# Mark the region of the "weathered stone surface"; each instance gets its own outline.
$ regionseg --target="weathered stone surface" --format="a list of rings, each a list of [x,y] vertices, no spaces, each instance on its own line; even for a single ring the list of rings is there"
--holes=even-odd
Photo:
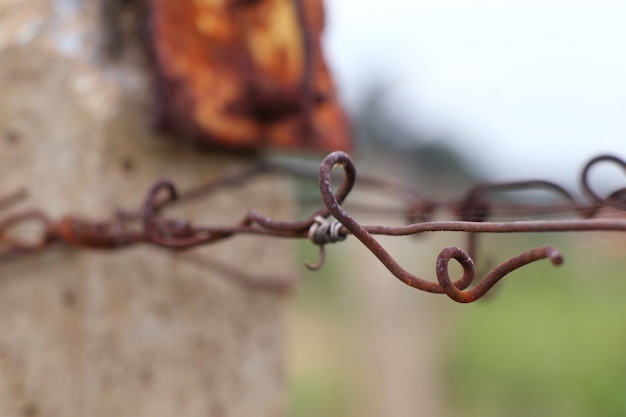
[[[0,264],[0,416],[239,416],[284,416],[283,322],[284,295],[247,288],[206,267],[163,249],[140,247],[114,251],[93,251],[58,247],[37,255]],[[157,178],[170,177],[184,188],[244,167],[251,162],[245,158],[195,152],[153,135],[149,128],[149,81],[139,53],[127,50],[119,60],[105,58],[100,51],[105,30],[100,23],[100,1],[3,1],[0,7],[0,195],[25,186],[29,192],[28,200],[17,207],[41,207],[53,217],[68,213],[108,216],[116,207],[136,208],[149,185]],[[203,204],[186,207],[176,212],[207,223],[233,222],[252,206],[271,216],[288,217],[290,195],[287,183],[267,178],[222,194]],[[256,238],[240,238],[197,251],[260,274],[282,276],[291,274],[289,242]]]

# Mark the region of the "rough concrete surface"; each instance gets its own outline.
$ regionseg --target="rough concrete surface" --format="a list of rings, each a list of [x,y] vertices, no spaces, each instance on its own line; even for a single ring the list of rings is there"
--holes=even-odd
[[[279,416],[285,414],[283,352],[284,295],[247,288],[202,265],[160,248],[140,247],[114,251],[93,251],[58,247],[36,255],[0,263],[0,416],[154,416]],[[100,16],[100,1],[74,1],[0,0],[0,195],[25,186],[30,196],[11,210],[38,206],[54,217],[69,213],[108,216],[117,208],[136,208],[151,182],[165,176],[185,187],[243,168],[251,162],[247,158],[203,153],[154,135],[149,128],[149,80],[140,55],[127,51],[117,61],[100,55],[103,33]],[[224,192],[207,203],[185,207],[176,213],[207,223],[233,222],[253,207],[273,217],[291,216],[289,184],[275,179],[263,179],[235,191]],[[285,277],[291,274],[289,242],[259,238],[240,238],[197,251],[260,274]]]

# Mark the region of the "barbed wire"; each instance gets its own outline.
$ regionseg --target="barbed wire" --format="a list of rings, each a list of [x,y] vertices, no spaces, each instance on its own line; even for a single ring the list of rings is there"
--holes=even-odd
[[[209,245],[239,235],[259,235],[279,238],[308,239],[321,250],[316,263],[304,263],[309,269],[318,270],[324,265],[326,244],[341,242],[353,234],[396,277],[409,286],[427,292],[446,295],[457,302],[468,303],[479,299],[510,272],[544,258],[559,266],[564,260],[558,249],[548,245],[532,248],[509,259],[492,269],[470,289],[476,280],[475,260],[477,252],[476,235],[484,233],[574,232],[591,231],[626,231],[626,220],[602,214],[611,211],[626,211],[626,188],[621,188],[603,197],[590,184],[590,170],[600,163],[613,163],[626,171],[626,161],[612,155],[601,155],[590,160],[583,168],[580,179],[583,199],[579,199],[565,188],[553,182],[542,180],[477,184],[457,200],[442,201],[426,197],[417,191],[399,183],[385,179],[365,176],[359,179],[359,186],[391,194],[402,202],[408,224],[400,226],[361,225],[344,209],[343,204],[357,182],[356,168],[351,158],[343,152],[334,152],[325,157],[319,169],[318,183],[323,205],[302,220],[281,220],[267,217],[252,208],[238,223],[226,225],[199,225],[187,220],[164,215],[164,209],[180,203],[205,197],[219,190],[240,186],[261,175],[276,174],[311,178],[311,171],[296,165],[263,163],[234,175],[222,177],[181,193],[171,180],[159,180],[151,186],[140,209],[129,211],[118,210],[109,219],[97,220],[69,215],[54,220],[41,210],[31,209],[15,211],[0,218],[0,261],[42,251],[54,245],[99,249],[117,249],[140,244],[153,245],[171,250],[180,250]],[[398,263],[374,236],[408,236],[428,232],[463,232],[467,234],[467,250],[450,246],[441,251],[436,262],[436,281],[424,279],[410,273]],[[503,201],[492,197],[495,193],[542,190],[555,195],[562,202],[547,204]],[[213,262],[220,271],[228,271],[240,281],[261,288],[266,283],[269,289],[285,289],[286,281],[246,279],[242,272],[233,270],[215,260],[209,261],[195,257],[195,263],[205,264]],[[490,221],[502,213],[522,219],[539,214],[576,215],[571,219]],[[26,197],[26,191],[21,189],[0,198],[0,210],[5,210]],[[37,236],[26,239],[13,231],[27,222],[38,226]],[[453,258],[463,269],[462,277],[453,282],[449,276],[448,265]],[[341,166],[344,175],[335,192],[333,185],[332,170]],[[442,213],[448,213],[452,220],[433,220]]]

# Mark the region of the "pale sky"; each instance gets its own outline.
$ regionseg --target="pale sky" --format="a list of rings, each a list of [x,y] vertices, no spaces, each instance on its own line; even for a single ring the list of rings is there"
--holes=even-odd
[[[484,164],[483,157],[490,159],[486,166],[491,174],[505,179],[539,176],[573,180],[586,160],[600,153],[613,152],[626,158],[626,1],[594,0],[475,0],[326,0],[328,26],[325,35],[326,52],[345,103],[350,106],[357,102],[363,86],[371,80],[386,78],[393,92],[392,102],[399,112],[424,131],[451,135],[464,146],[472,145],[472,157]]]

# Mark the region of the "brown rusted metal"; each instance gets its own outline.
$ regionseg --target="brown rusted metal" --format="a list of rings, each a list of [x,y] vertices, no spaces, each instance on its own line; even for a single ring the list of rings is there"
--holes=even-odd
[[[342,206],[357,182],[356,168],[350,157],[342,152],[333,152],[324,159],[318,173],[318,182],[323,205],[304,219],[289,221],[269,218],[252,209],[242,216],[242,220],[232,225],[198,225],[187,220],[166,216],[165,211],[173,205],[200,199],[218,191],[240,186],[261,175],[310,176],[310,171],[300,166],[263,164],[231,176],[227,176],[182,192],[170,180],[159,180],[150,188],[140,210],[118,211],[109,219],[94,220],[76,216],[65,216],[57,220],[51,219],[41,211],[29,209],[9,213],[0,219],[0,260],[43,250],[54,244],[63,244],[74,247],[111,250],[137,244],[149,244],[172,250],[181,250],[207,245],[242,234],[284,238],[307,238],[321,249],[318,262],[305,264],[311,269],[322,268],[325,258],[325,245],[342,241],[352,234],[375,255],[393,275],[409,286],[432,293],[445,294],[455,301],[464,303],[477,301],[507,274],[530,263],[546,258],[556,266],[564,262],[560,252],[552,246],[541,246],[525,251],[495,267],[477,282],[474,261],[478,251],[478,235],[484,233],[532,233],[600,231],[626,231],[626,218],[601,216],[609,210],[625,211],[626,191],[623,187],[603,198],[591,188],[588,177],[591,167],[600,162],[610,162],[625,168],[626,164],[617,156],[603,155],[592,159],[584,168],[581,177],[581,186],[588,201],[577,200],[573,193],[554,183],[541,180],[478,184],[458,200],[442,201],[427,198],[416,191],[388,180],[364,177],[361,186],[382,192],[403,202],[406,209],[405,217],[422,220],[401,226],[361,225]],[[376,239],[374,235],[403,236],[445,231],[466,233],[468,237],[467,252],[457,247],[444,248],[436,261],[436,280],[429,280],[414,275],[403,268]],[[494,199],[492,193],[542,189],[555,194],[565,202],[549,205],[515,204]],[[539,213],[565,215],[569,217],[556,220],[534,220],[494,221],[490,219],[503,212],[517,214],[521,218]],[[451,258],[459,262],[464,271],[461,278],[453,282],[448,275],[448,265]],[[14,232],[21,224],[32,223],[39,228],[35,237],[25,238]],[[334,191],[332,173],[335,166],[340,166],[344,174],[339,186]],[[262,286],[263,280],[241,278],[244,274],[232,269],[230,274],[241,282],[253,282],[255,286]],[[0,199],[5,208],[22,196],[22,191]],[[454,219],[432,221],[433,214],[451,213]],[[285,289],[286,283],[270,281],[267,288]]]
[[[322,52],[321,35],[325,23],[322,0],[268,0],[213,2],[201,2],[190,0],[149,0],[149,48],[152,53],[155,72],[156,104],[156,124],[160,129],[199,144],[238,150],[257,150],[269,147],[288,149],[304,149],[322,151],[345,150],[350,147],[350,131],[348,119],[339,102],[332,77]]]

